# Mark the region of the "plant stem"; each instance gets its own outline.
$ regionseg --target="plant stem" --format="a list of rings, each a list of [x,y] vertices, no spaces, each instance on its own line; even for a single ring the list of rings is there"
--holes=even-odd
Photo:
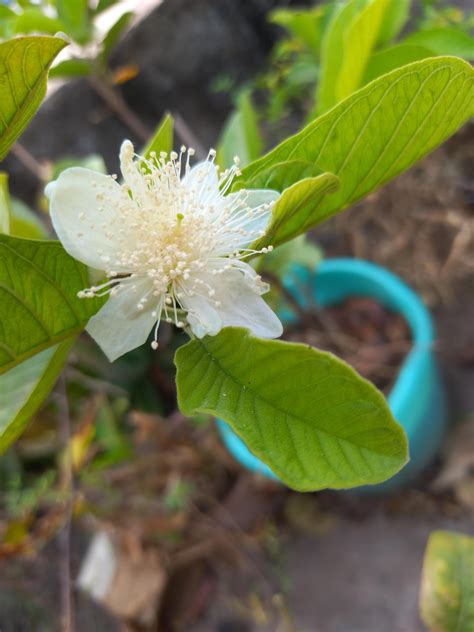
[[[73,603],[71,589],[71,557],[70,553],[71,539],[71,527],[74,498],[74,484],[71,449],[71,436],[70,417],[64,373],[60,378],[59,383],[60,391],[59,396],[60,424],[61,444],[63,448],[64,459],[61,469],[63,490],[67,493],[65,513],[66,514],[65,523],[60,535],[60,577],[61,599],[61,632],[74,632],[74,622]]]
[[[97,93],[137,137],[143,143],[147,142],[151,136],[151,131],[138,117],[129,106],[121,94],[110,81],[106,76],[93,76],[89,77],[89,82]]]

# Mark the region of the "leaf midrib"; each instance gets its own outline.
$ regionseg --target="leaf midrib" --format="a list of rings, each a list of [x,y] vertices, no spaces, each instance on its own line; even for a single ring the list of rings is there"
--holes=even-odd
[[[271,401],[267,399],[260,394],[257,394],[255,390],[247,385],[242,385],[238,378],[225,369],[221,363],[209,350],[202,339],[196,339],[195,341],[201,345],[207,355],[214,364],[216,364],[220,371],[239,387],[244,386],[246,391],[251,393],[253,397],[257,398],[284,416],[296,419],[308,424],[312,423],[311,421],[302,417],[298,418],[290,412],[280,408]],[[390,459],[391,456],[381,453],[373,449],[367,448],[351,442],[348,438],[341,437],[336,434],[331,434],[330,432],[319,427],[315,427],[315,431],[329,437],[348,444],[356,448],[361,451],[364,450],[377,454]],[[392,455],[394,459],[397,455]]]

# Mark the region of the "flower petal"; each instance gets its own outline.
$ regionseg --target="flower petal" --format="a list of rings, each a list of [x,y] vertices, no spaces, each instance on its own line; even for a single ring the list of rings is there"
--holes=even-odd
[[[137,306],[140,299],[149,295],[153,288],[152,283],[148,277],[138,278],[130,277],[121,281],[118,293],[111,296],[107,302],[96,315],[91,318],[86,329],[98,344],[111,362],[131,350],[142,345],[147,339],[153,326],[159,319],[161,311],[162,299],[160,299],[158,309],[156,304],[149,299],[145,309],[139,310]]]
[[[216,275],[203,273],[197,277],[202,283],[203,287],[211,287],[214,291],[213,297],[206,295],[184,296],[179,298],[180,302],[184,309],[191,309],[193,313],[188,313],[188,321],[194,334],[200,338],[206,335],[216,335],[222,327],[231,326],[238,326],[248,328],[256,337],[269,338],[275,338],[280,336],[283,331],[281,322],[272,310],[260,296],[267,288],[255,271],[249,265],[239,261],[238,268],[225,269]],[[193,286],[196,276],[188,282]]]
[[[223,325],[220,317],[210,298],[196,294],[188,295],[183,292],[179,299],[181,305],[187,312],[187,320],[195,337],[202,338],[207,335],[215,335],[219,332]]]
[[[181,184],[194,194],[196,201],[210,203],[216,200],[219,195],[219,189],[218,170],[214,163],[209,161],[202,161],[194,166],[181,180]]]
[[[119,205],[127,201],[125,192],[111,177],[80,167],[64,170],[55,183],[50,183],[45,190],[50,199],[50,212],[54,228],[63,245],[70,255],[88,265],[98,269],[105,269],[102,257],[107,256],[113,259],[118,247],[115,237],[118,229],[117,212]],[[117,271],[122,272],[128,271],[117,267]]]

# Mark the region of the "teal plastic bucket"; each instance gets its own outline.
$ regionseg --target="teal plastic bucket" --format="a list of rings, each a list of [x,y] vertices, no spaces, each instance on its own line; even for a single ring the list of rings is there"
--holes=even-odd
[[[326,259],[313,271],[296,265],[284,280],[284,284],[292,293],[301,306],[305,307],[314,302],[321,306],[333,305],[353,296],[372,297],[392,310],[404,316],[411,329],[413,346],[400,369],[398,377],[388,398],[393,415],[404,428],[409,442],[410,462],[394,477],[383,484],[362,488],[366,490],[386,490],[393,489],[410,480],[423,470],[433,459],[439,450],[447,425],[447,411],[445,391],[433,352],[434,330],[430,314],[417,294],[398,277],[380,266],[366,261],[350,258]],[[247,469],[278,480],[270,468],[253,455],[245,444],[224,421],[218,420],[218,427],[223,440],[232,455]],[[280,315],[284,323],[290,323],[296,316],[284,310]]]

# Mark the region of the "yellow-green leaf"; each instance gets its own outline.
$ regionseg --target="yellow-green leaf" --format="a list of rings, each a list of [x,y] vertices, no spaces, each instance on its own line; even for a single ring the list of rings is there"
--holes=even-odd
[[[4,158],[11,146],[20,135],[38,108],[45,94],[48,70],[53,60],[67,43],[61,38],[41,36],[21,37],[0,43],[0,161]]]
[[[431,534],[427,547],[424,561],[420,597],[420,610],[422,619],[429,629],[435,632],[472,632],[474,628],[474,538],[470,536],[447,531],[438,531]]]

